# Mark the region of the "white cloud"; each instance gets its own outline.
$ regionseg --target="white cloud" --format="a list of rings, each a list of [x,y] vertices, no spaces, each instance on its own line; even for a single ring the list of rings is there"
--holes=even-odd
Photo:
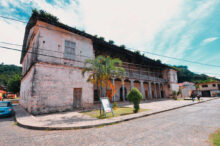
[[[15,1],[11,0],[6,1],[2,0],[0,4],[6,7],[11,4],[26,11],[28,4],[33,8],[42,9],[58,17],[62,23],[78,28],[85,29],[86,32],[104,37],[108,40],[111,39],[115,41],[117,45],[124,44],[131,48],[143,50],[169,56],[180,58],[198,58],[197,53],[193,53],[196,50],[192,50],[191,55],[185,55],[185,51],[192,49],[191,47],[194,37],[202,28],[201,21],[211,14],[218,0],[212,0],[206,1],[206,0],[199,2],[180,0],[140,0],[136,1],[130,0],[82,0],[78,2],[70,0],[70,4],[66,4],[60,0],[55,0],[55,4],[51,5],[44,0],[19,0]],[[23,43],[24,31],[25,25],[17,22],[5,21],[0,20],[0,26],[5,29],[0,29],[0,36],[0,41],[4,41],[21,44]],[[8,64],[19,64],[20,57],[20,53],[13,51],[4,50],[0,49],[1,59],[0,57],[0,62],[3,61]],[[146,54],[146,56],[158,59],[162,59],[162,62],[174,64],[182,64],[182,62],[164,58],[152,55]],[[213,37],[214,38],[203,41],[207,43],[213,41],[219,38]],[[202,69],[193,66],[191,67],[195,70]],[[197,49],[196,51],[200,53],[200,50]],[[193,7],[190,3],[194,3]],[[14,11],[10,8],[10,12]]]
[[[104,36],[107,40],[110,39],[114,40],[118,44],[124,44],[127,46],[137,49],[143,49],[150,44],[150,40],[154,39],[154,34],[163,27],[163,24],[167,21],[174,15],[175,15],[182,0],[171,0],[163,1],[157,0],[153,1],[149,0],[141,0],[137,1],[129,0],[114,0],[110,1],[106,0],[83,0],[78,2],[70,1],[70,4],[66,4],[62,1],[58,0],[55,0],[55,4],[51,5],[44,0],[37,0],[27,1],[21,0],[16,2],[9,0],[4,3],[5,6],[11,4],[23,10],[28,9],[25,6],[29,4],[32,8],[42,9],[58,17],[60,20],[62,22],[73,27],[75,26],[78,28],[85,29],[88,33],[97,34],[100,36]],[[9,42],[16,42],[21,45],[24,35],[24,26],[18,29],[14,29],[16,23],[5,24],[1,23],[0,25],[3,31],[8,30],[8,26],[11,31],[7,33],[8,37],[14,39],[2,39]],[[6,63],[11,63],[13,59],[7,59],[3,58],[5,59],[0,60]],[[19,63],[16,58],[16,62],[14,59],[14,65]],[[13,34],[17,33],[17,35]]]
[[[218,37],[209,37],[211,38],[204,39],[201,44],[204,45],[205,45],[214,41],[218,39]]]
[[[7,42],[17,44],[22,44],[23,40],[24,32],[25,25],[21,23],[18,22],[6,21],[1,20],[0,23],[0,27],[5,29],[0,29],[0,42]],[[3,62],[6,64],[12,64],[21,65],[19,64],[20,60],[20,56],[21,52],[20,52],[9,50],[4,49],[0,47],[0,63]],[[4,46],[13,48],[22,50],[21,49],[21,47],[10,45],[8,45],[0,43],[0,46]]]
[[[186,51],[191,50],[192,54],[196,49],[197,48],[192,48],[192,44],[195,38],[195,37],[203,28],[202,22],[212,13],[215,7],[214,7],[218,1],[214,0],[210,0],[208,1],[203,1],[198,3],[194,3],[194,5],[189,5],[189,3],[183,3],[181,12],[170,20],[167,24],[166,22],[164,29],[157,34],[158,36],[152,41],[154,42],[152,48],[156,48],[154,51],[159,54],[163,54],[167,56],[174,56],[178,58],[185,58],[189,60],[192,60],[189,58],[190,54],[185,54]],[[163,59],[164,62],[180,63],[179,61],[175,61],[171,59]]]
[[[94,0],[93,1],[89,0],[85,0],[80,2],[80,11],[83,17],[83,24],[85,25],[85,29],[89,32],[94,34],[98,34],[100,36],[104,36],[107,40],[112,39],[118,44],[126,44],[127,46],[137,48],[137,49],[145,47],[147,42],[153,39],[156,32],[162,28],[164,23],[172,17],[178,9],[178,7],[181,2],[180,0],[168,0],[164,1],[156,0],[152,1],[148,0],[141,0],[137,1],[129,0]]]
[[[73,27],[82,27],[81,21],[79,17],[80,17],[80,14],[78,14],[78,9],[77,5],[74,1],[70,1],[70,4],[67,4],[62,1],[58,0],[55,0],[55,4],[52,5],[48,3],[44,0],[33,0],[33,5],[35,8],[44,10],[58,17],[60,21],[64,23]]]
[[[8,7],[9,6],[7,2],[8,1],[2,0],[0,2],[0,4],[4,7]]]
[[[18,1],[9,0],[7,1],[0,1],[1,3],[0,4],[6,7],[7,6],[11,4],[19,8],[20,9],[26,10],[28,8],[24,6],[24,4],[28,5],[29,3],[29,9],[33,4],[33,8],[42,9],[58,17],[60,20],[62,22],[73,27],[74,26],[81,26],[78,16],[75,11],[77,10],[76,5],[72,0],[71,3],[67,5],[63,3],[62,3],[58,0],[55,2],[58,4],[53,6],[49,4],[44,0],[40,0],[26,1],[22,0]],[[4,29],[0,29],[0,42],[8,42],[18,44],[22,44],[24,36],[25,24],[18,22],[1,19],[0,20],[0,27]],[[13,64],[20,65],[20,52],[13,51],[0,48],[0,55],[1,55],[0,59],[0,63],[3,62],[6,64]],[[9,14],[6,14],[6,16],[19,19],[18,14],[12,15],[10,14],[13,10],[11,7],[10,10]],[[4,44],[0,43],[0,46],[13,47],[11,48],[21,49],[21,47],[9,45]],[[30,2],[32,2],[32,5],[30,5]],[[0,12],[1,14],[1,9]]]

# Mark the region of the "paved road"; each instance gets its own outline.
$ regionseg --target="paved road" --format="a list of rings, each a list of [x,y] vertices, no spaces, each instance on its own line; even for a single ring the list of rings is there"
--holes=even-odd
[[[195,105],[155,115],[134,120],[104,127],[87,129],[76,130],[60,131],[46,131],[32,130],[26,129],[16,126],[11,118],[4,119],[0,119],[0,145],[46,145],[165,145],[169,146],[174,145],[188,145],[186,146],[195,145],[208,145],[208,136],[217,129],[220,128],[220,99],[219,99]]]

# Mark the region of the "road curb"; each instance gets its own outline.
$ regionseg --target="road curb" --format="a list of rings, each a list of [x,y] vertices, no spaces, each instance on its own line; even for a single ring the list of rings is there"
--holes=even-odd
[[[174,110],[189,106],[192,106],[193,105],[202,103],[210,101],[217,99],[219,98],[214,98],[209,100],[203,101],[202,101],[195,103],[185,105],[177,107],[176,107],[169,109],[156,112],[152,113],[150,113],[142,115],[135,117],[128,118],[114,121],[113,122],[105,123],[90,125],[81,126],[65,127],[49,127],[45,126],[41,127],[42,126],[36,126],[26,125],[21,123],[17,120],[16,113],[15,114],[15,122],[16,122],[18,126],[29,129],[36,130],[71,130],[82,129],[86,129],[98,127],[103,126],[111,125],[123,122],[132,120],[140,118],[149,116],[154,115],[165,112]]]

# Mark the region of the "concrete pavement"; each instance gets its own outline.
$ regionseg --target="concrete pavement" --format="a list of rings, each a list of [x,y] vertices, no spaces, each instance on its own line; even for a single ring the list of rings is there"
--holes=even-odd
[[[33,116],[26,112],[25,110],[18,106],[15,108],[16,114],[15,118],[19,126],[21,126],[27,128],[42,130],[46,129],[49,130],[55,130],[74,129],[78,129],[96,127],[104,125],[108,125],[125,121],[155,114],[183,107],[188,106],[199,103],[198,101],[193,102],[190,100],[174,100],[170,99],[168,100],[164,100],[152,102],[143,102],[140,104],[140,108],[146,109],[150,109],[150,110],[143,112],[139,112],[139,113],[121,116],[108,119],[99,119],[93,118],[81,113],[76,111],[72,112],[66,112],[54,114],[35,116]],[[201,103],[210,100],[214,99],[212,98],[202,98],[200,102]],[[134,106],[130,104],[126,104],[122,103],[127,107],[132,107]]]

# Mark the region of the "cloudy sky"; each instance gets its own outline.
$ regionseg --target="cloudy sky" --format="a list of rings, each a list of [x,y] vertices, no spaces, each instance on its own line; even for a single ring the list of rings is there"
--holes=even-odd
[[[220,65],[220,0],[134,0],[50,0],[0,0],[0,15],[2,16],[14,18],[25,21],[28,21],[33,8],[42,9],[58,17],[61,22],[73,27],[84,30],[88,33],[95,35],[102,36],[107,40],[114,40],[115,44],[120,45],[124,44],[129,48],[136,49],[147,52],[150,52],[167,56],[198,62],[211,65],[201,65],[167,58],[145,53],[146,56],[155,59],[159,59],[164,63],[175,65],[187,65],[191,71],[205,73],[212,73],[208,75],[219,77],[220,79],[220,67],[215,67]],[[19,44],[22,44],[24,33],[25,24],[0,18],[0,42],[7,42]],[[20,53],[13,51],[5,50],[0,47],[0,63],[19,65]],[[16,46],[9,46],[11,47],[20,49],[22,47]],[[0,46],[7,46],[4,44],[0,43]]]

